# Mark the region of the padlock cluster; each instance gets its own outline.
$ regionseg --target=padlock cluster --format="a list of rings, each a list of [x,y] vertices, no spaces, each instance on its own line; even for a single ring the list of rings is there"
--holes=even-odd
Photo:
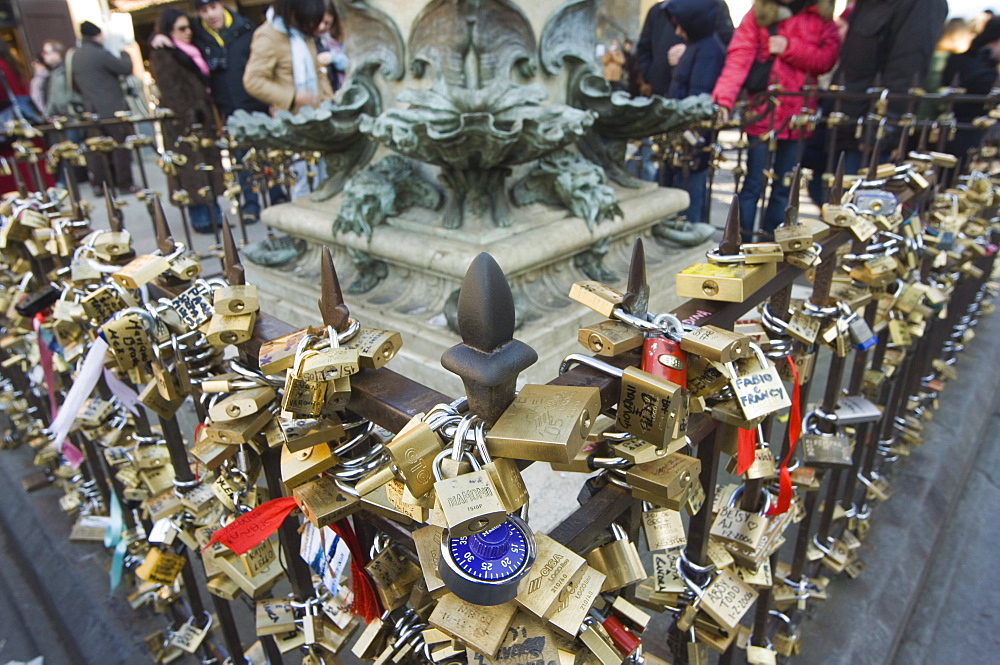
[[[246,282],[232,232],[223,227],[224,273],[204,279],[199,258],[172,238],[157,197],[149,195],[158,232],[155,250],[140,254],[108,196],[108,229],[100,228],[62,191],[21,192],[0,204],[4,333],[0,346],[7,430],[3,446],[30,445],[39,469],[25,489],[56,483],[75,540],[100,542],[111,552],[111,589],[135,606],[164,612],[164,629],[146,639],[154,662],[168,662],[186,653],[211,661],[281,662],[282,654],[300,653],[304,663],[334,662],[348,647],[359,659],[379,663],[658,663],[657,653],[693,664],[738,647],[756,665],[799,652],[798,627],[811,602],[824,599],[833,574],[862,575],[864,538],[891,489],[892,465],[923,442],[921,432],[980,316],[990,312],[997,187],[988,174],[974,171],[943,187],[940,172],[957,166],[948,154],[912,152],[899,164],[877,164],[852,179],[839,168],[820,222],[798,219],[798,171],[788,209],[773,243],[741,243],[735,203],[721,241],[701,262],[677,274],[676,292],[696,299],[672,312],[649,311],[667,285],[647,285],[642,241],[636,242],[625,290],[594,281],[575,282],[567,296],[604,317],[577,334],[586,352],[567,355],[550,383],[517,386],[518,373],[536,360],[535,351],[513,338],[513,300],[499,267],[487,254],[474,259],[458,302],[463,338],[441,361],[462,379],[466,394],[452,400],[385,367],[402,348],[402,334],[350,316],[329,251],[323,251],[317,325],[296,330],[262,313],[256,287]],[[548,535],[531,529],[529,493],[520,471],[538,461],[560,474],[582,473],[581,509]],[[242,598],[253,604],[252,637],[239,625]],[[810,403],[810,387],[826,369],[826,389]]]

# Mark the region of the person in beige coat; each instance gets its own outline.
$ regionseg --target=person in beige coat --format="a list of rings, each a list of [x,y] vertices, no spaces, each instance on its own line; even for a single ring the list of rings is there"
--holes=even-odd
[[[618,40],[613,38],[609,47],[602,56],[603,74],[604,78],[610,83],[613,90],[624,90],[624,86],[622,83],[623,72],[625,61],[625,55],[621,48]]]
[[[267,12],[267,21],[256,29],[251,42],[250,55],[243,77],[243,84],[248,93],[270,105],[273,112],[285,110],[295,113],[304,106],[314,106],[323,101],[333,99],[333,90],[323,68],[318,61],[314,37],[326,10],[326,0],[277,0]]]

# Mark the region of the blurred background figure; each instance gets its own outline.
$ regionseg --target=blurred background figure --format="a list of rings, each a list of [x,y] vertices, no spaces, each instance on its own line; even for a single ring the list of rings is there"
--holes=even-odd
[[[129,55],[123,50],[117,57],[103,48],[103,37],[101,28],[90,21],[85,21],[80,25],[81,46],[74,52],[72,66],[73,88],[80,95],[86,112],[95,113],[101,118],[113,118],[116,112],[129,110],[120,78],[132,73],[132,63]],[[118,147],[111,154],[111,174],[107,169],[104,156],[93,151],[87,152],[87,161],[95,196],[101,196],[104,182],[110,187],[117,187],[120,193],[135,193],[139,189],[133,182],[131,151]],[[123,123],[117,123],[89,131],[91,136],[109,136],[121,145],[130,133],[130,125]]]
[[[249,59],[243,77],[243,83],[249,93],[270,105],[273,111],[287,110],[294,113],[307,106],[313,107],[324,101],[333,100],[332,86],[317,58],[316,36],[325,14],[334,12],[324,0],[276,0],[267,13],[267,21],[254,32]],[[297,179],[291,193],[293,199],[310,193],[310,185],[305,160],[299,160],[291,165]],[[322,160],[317,165],[314,181],[319,182],[325,177]]]
[[[996,83],[1000,61],[1000,18],[993,18],[986,23],[982,30],[971,42],[968,48],[962,53],[955,53],[949,56],[942,73],[942,84],[947,86],[956,79],[959,86],[969,94],[980,95],[988,94]],[[948,145],[949,152],[964,159],[968,151],[978,147],[984,136],[984,130],[970,128],[958,130],[954,138]],[[975,118],[986,114],[986,109],[982,103],[955,103],[954,108],[955,119],[961,123],[969,123]]]
[[[342,25],[333,6],[329,6],[317,30],[316,44],[318,53],[317,58],[321,65],[326,66],[326,74],[334,91],[339,90],[343,83],[348,64],[348,59],[343,49],[342,43]]]
[[[618,39],[613,39],[602,56],[603,76],[610,84],[613,91],[625,90],[622,80],[625,62],[625,55],[621,48]]]
[[[192,145],[193,141],[177,142],[177,138],[192,138],[214,140],[218,138],[218,128],[209,89],[209,67],[200,50],[194,45],[192,23],[188,15],[176,8],[167,8],[160,15],[157,26],[157,32],[170,38],[175,48],[152,49],[149,66],[158,86],[160,105],[173,111],[175,117],[163,123],[164,145],[166,150],[179,152],[187,157],[187,163],[178,167],[176,177],[169,179],[173,191],[184,190],[190,201],[187,208],[192,227],[198,233],[213,233],[214,223],[221,223],[221,212],[215,195],[222,190],[221,166],[217,150],[202,150],[200,146]],[[200,163],[214,167],[211,171],[195,169]]]

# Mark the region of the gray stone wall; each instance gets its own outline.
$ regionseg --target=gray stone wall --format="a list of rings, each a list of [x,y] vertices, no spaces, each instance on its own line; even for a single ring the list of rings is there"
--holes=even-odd
[[[599,43],[607,43],[612,39],[622,40],[628,38],[637,41],[641,27],[642,18],[641,7],[641,0],[601,0],[598,10],[597,19],[597,33]]]

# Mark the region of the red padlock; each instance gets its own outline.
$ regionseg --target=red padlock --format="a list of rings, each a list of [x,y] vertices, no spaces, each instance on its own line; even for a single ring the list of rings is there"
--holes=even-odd
[[[625,658],[634,653],[641,643],[641,639],[626,628],[616,617],[609,615],[605,617],[593,607],[590,612],[591,617],[599,621],[608,634],[618,651],[623,654]]]
[[[656,335],[644,339],[641,369],[648,373],[676,384],[683,388],[687,388],[687,353],[681,349],[679,343],[663,335]]]

